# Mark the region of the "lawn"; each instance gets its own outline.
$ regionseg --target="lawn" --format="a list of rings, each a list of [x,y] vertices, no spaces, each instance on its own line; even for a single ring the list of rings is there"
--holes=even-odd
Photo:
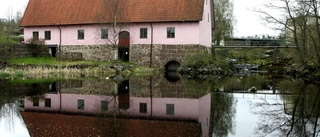
[[[104,75],[107,76],[111,76],[115,75],[115,70],[106,69],[106,66],[112,66],[112,64],[117,64],[125,66],[133,65],[129,70],[125,69],[126,71],[121,72],[122,75],[129,76],[127,75],[136,76],[141,76],[154,74],[156,71],[157,73],[161,72],[160,70],[154,71],[156,69],[147,67],[134,65],[129,62],[113,61],[115,62],[97,61],[75,61],[71,62],[66,61],[60,62],[55,59],[57,58],[49,57],[27,57],[23,58],[19,58],[9,59],[8,62],[11,65],[25,65],[48,66],[61,66],[82,65],[86,65],[90,67],[80,70],[72,68],[66,69],[44,69],[40,67],[39,68],[35,67],[35,68],[31,67],[30,69],[26,70],[21,70],[8,67],[4,71],[0,72],[0,78],[15,77],[23,77],[27,76],[33,78],[38,78],[43,76],[58,77],[81,77],[81,75],[85,73],[87,77],[95,77]],[[92,68],[89,66],[93,66]]]

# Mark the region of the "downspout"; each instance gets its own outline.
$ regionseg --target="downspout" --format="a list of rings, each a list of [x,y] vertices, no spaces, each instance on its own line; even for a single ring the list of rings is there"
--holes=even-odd
[[[153,115],[153,98],[152,85],[152,77],[150,74],[149,79],[150,84],[149,82],[150,94],[150,99],[151,105],[150,103],[151,108],[151,112],[149,117],[152,117]]]
[[[61,30],[60,26],[57,26],[59,30],[59,45],[58,46],[59,50],[59,54],[61,54],[61,42],[62,44],[61,40],[62,40],[61,34]],[[62,56],[59,56],[59,61],[61,58],[60,57]]]
[[[150,23],[151,29],[151,38],[150,51],[150,65],[149,66],[151,69],[152,65],[152,61],[153,57],[152,59],[153,53],[152,55],[153,49],[153,27],[152,23]]]
[[[59,81],[60,84],[59,87],[58,91],[59,89],[58,93],[59,91],[60,103],[58,112],[61,112],[62,106],[62,98],[60,86],[61,86],[61,81]]]

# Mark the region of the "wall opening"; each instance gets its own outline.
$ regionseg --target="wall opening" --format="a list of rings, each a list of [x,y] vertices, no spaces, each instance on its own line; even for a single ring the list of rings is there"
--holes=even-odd
[[[119,46],[118,49],[118,53],[119,57],[118,58],[123,61],[128,62],[129,62],[129,56],[130,50],[129,46]]]
[[[177,72],[178,68],[180,67],[180,63],[176,61],[169,61],[165,66],[165,67],[166,72]]]
[[[48,49],[49,49],[49,53],[50,57],[56,57],[56,56],[58,49],[58,45],[47,45]]]
[[[119,108],[122,109],[129,109],[130,105],[130,100],[129,85],[129,80],[126,80],[122,82],[118,85],[118,90],[119,104]]]
[[[178,71],[177,73],[179,66],[180,68],[180,63],[176,61],[169,61],[165,66],[166,74],[165,72],[165,77],[168,81],[172,82],[176,82],[180,80],[180,77],[178,75]]]
[[[51,57],[56,57],[57,49],[57,47],[49,47],[49,53]]]
[[[130,51],[129,52],[130,40],[130,33],[127,31],[121,31],[119,34],[118,52],[118,58],[123,61],[127,61],[128,63],[129,59],[129,55]]]

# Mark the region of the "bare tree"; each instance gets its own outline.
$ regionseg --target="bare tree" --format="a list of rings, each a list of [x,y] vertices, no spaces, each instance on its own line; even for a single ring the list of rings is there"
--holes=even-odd
[[[106,45],[112,45],[115,50],[115,53],[114,60],[118,60],[118,50],[120,35],[121,32],[129,27],[125,21],[126,13],[126,4],[125,0],[103,0],[102,6],[102,10],[98,16],[98,20],[101,24],[100,25],[101,32],[99,33],[103,39]]]
[[[319,10],[318,12],[319,5],[319,1],[315,0],[274,0],[264,6],[269,10],[255,10],[261,14],[263,19],[269,24],[274,24],[275,28],[276,29],[280,30],[285,33],[286,37],[286,44],[291,46],[295,46],[296,52],[292,54],[295,59],[295,63],[299,63],[305,67],[312,65],[320,66],[320,39],[319,16]],[[270,10],[274,10],[278,11],[274,13],[278,14],[281,13],[281,15],[279,16],[271,13]]]

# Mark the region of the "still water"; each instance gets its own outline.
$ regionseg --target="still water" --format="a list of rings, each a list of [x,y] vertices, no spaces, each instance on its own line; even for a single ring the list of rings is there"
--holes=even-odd
[[[271,78],[267,76],[244,76],[222,77],[211,77],[204,80],[195,80],[177,76],[169,78],[162,76],[147,76],[120,80],[108,79],[82,79],[50,80],[0,80],[1,95],[0,100],[1,111],[0,120],[0,137],[53,136],[57,137],[74,136],[112,136],[123,137],[132,136],[141,137],[145,136],[174,137],[209,137],[213,136],[224,137],[288,136],[292,137],[313,136],[319,136],[320,127],[318,123],[320,99],[319,84],[298,79]]]

